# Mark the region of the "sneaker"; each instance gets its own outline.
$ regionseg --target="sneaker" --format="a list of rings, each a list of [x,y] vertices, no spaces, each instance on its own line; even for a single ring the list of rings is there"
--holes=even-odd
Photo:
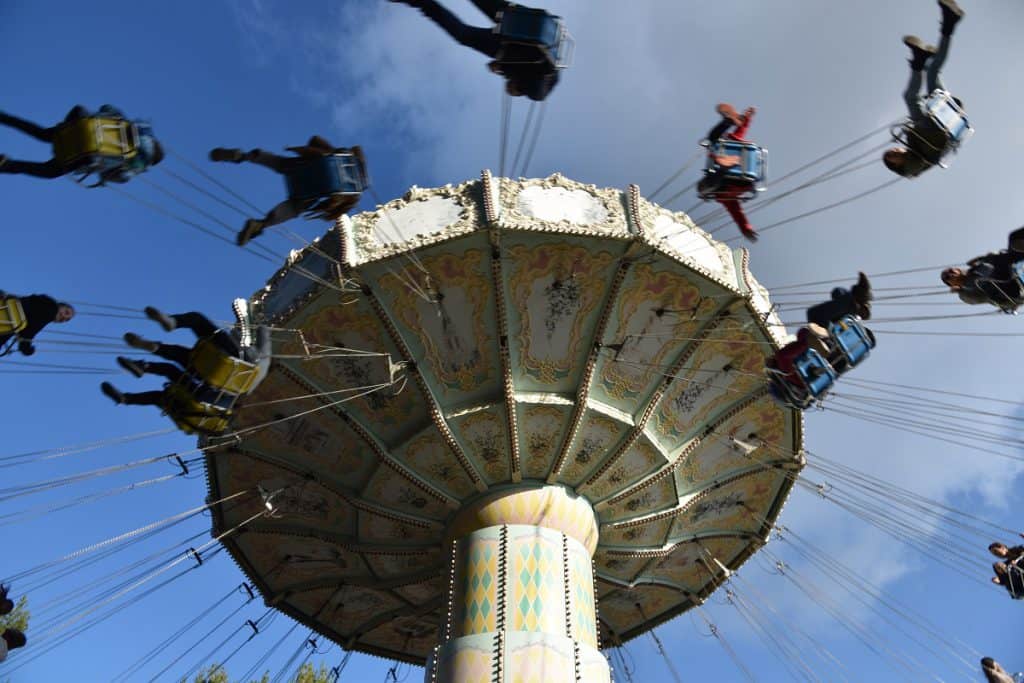
[[[130,346],[134,348],[146,351],[151,353],[155,353],[159,347],[159,343],[154,341],[147,340],[134,333],[129,332],[124,335],[124,341]]]
[[[135,377],[140,378],[145,374],[141,364],[139,362],[123,357],[118,356],[116,360],[119,365]]]
[[[145,315],[150,319],[159,324],[166,332],[170,332],[176,329],[176,324],[173,318],[163,313],[154,307],[148,306],[144,310]]]
[[[240,149],[218,148],[214,148],[209,153],[210,161],[221,162],[242,163],[245,155]]]
[[[103,382],[101,385],[101,391],[117,405],[122,405],[126,403],[124,394],[108,382]]]
[[[246,221],[242,231],[238,233],[236,240],[239,247],[244,246],[252,239],[260,235],[263,230],[263,222],[255,219],[250,219]]]
[[[734,126],[739,126],[742,124],[742,120],[740,116],[732,105],[728,103],[721,103],[716,106],[716,111],[724,118],[732,122]]]
[[[917,71],[924,69],[929,58],[935,54],[936,50],[935,46],[927,44],[919,37],[912,35],[903,36],[903,43],[912,51],[912,58],[910,62],[912,70]]]

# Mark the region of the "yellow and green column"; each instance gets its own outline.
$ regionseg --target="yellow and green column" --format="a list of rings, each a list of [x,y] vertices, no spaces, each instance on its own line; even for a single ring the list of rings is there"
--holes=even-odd
[[[592,556],[598,541],[598,522],[588,501],[559,486],[540,486],[505,490],[485,496],[461,509],[448,528],[449,568],[446,617],[441,632],[441,641],[427,664],[426,680],[430,683],[566,683],[577,681],[606,683],[610,680],[608,664],[598,649],[599,636],[594,589]]]

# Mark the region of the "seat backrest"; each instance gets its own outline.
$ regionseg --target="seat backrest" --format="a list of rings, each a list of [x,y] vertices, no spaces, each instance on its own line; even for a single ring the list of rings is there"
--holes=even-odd
[[[830,336],[850,367],[854,367],[867,358],[874,343],[872,338],[862,324],[852,316],[845,316],[838,321],[832,323],[829,328]]]
[[[957,105],[950,94],[944,90],[938,89],[930,93],[923,106],[930,118],[943,130],[948,134],[951,143],[955,146],[960,144],[970,137],[973,132],[966,114],[962,108]]]
[[[366,188],[365,168],[361,160],[354,154],[345,152],[319,157],[311,157],[305,158],[293,168],[288,171],[285,176],[289,198],[307,200],[335,194],[359,194]]]
[[[736,141],[723,138],[709,145],[709,152],[706,170],[715,170],[724,176],[743,180],[755,184],[762,184],[766,178],[767,152],[755,143]],[[714,160],[713,156],[737,156],[740,160],[739,164],[725,168],[719,168]]]
[[[22,330],[27,326],[27,320],[21,303],[18,298],[11,296],[0,298],[0,334],[6,335],[11,334],[16,334]]]
[[[56,130],[53,143],[54,157],[60,164],[65,165],[79,160],[84,157],[116,158],[125,160],[133,158],[138,153],[138,137],[134,125],[129,121],[123,119],[106,117],[87,117],[62,124]]]
[[[500,12],[495,30],[505,43],[529,45],[537,47],[547,60],[558,68],[566,68],[571,64],[574,42],[566,30],[562,18],[548,13],[544,10],[512,5]],[[499,54],[498,58],[500,62],[511,63],[517,60],[506,60]]]
[[[504,9],[500,14],[497,30],[502,39],[539,45],[553,50],[558,46],[561,30],[561,18],[550,14],[543,10],[519,6],[511,6]]]
[[[828,362],[815,349],[808,349],[794,360],[794,367],[813,398],[817,398],[822,395],[834,384],[837,374]],[[815,368],[819,372],[812,372]]]
[[[178,382],[167,386],[165,390],[167,398],[165,409],[168,415],[182,431],[188,434],[198,433],[203,434],[220,434],[227,430],[232,413],[230,409],[199,401],[188,388]]]
[[[1018,261],[1012,264],[1011,270],[1016,280],[1024,287],[1024,260]]]
[[[190,354],[190,368],[205,383],[213,389],[236,395],[244,394],[252,389],[259,376],[259,369],[256,365],[226,353],[215,345],[211,338],[199,340]]]

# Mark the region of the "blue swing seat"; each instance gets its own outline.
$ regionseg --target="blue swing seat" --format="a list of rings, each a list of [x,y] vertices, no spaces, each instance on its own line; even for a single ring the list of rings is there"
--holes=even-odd
[[[716,199],[721,188],[727,184],[734,188],[738,186],[747,188],[745,192],[738,196],[731,192],[729,197],[745,200],[755,197],[758,192],[764,191],[767,177],[768,151],[753,143],[737,141],[723,138],[713,143],[701,143],[709,149],[704,170],[705,178],[716,175],[720,181],[704,187],[698,186],[698,196],[705,201]],[[741,161],[732,167],[721,167],[715,160],[715,156],[737,156]]]
[[[812,398],[816,399],[824,394],[835,382],[837,374],[831,365],[815,349],[807,349],[794,363],[797,372]],[[815,376],[811,373],[814,368],[822,371]]]
[[[802,410],[811,406],[815,401],[824,396],[833,385],[838,375],[829,362],[813,349],[806,349],[793,363],[802,386],[801,388],[789,382],[776,371],[771,374],[772,380],[769,385],[769,391],[774,398],[784,405]],[[818,368],[820,372],[813,372]]]
[[[850,314],[833,323],[829,327],[829,335],[850,368],[855,367],[870,355],[870,351],[876,343],[874,338],[858,319]]]
[[[289,199],[311,200],[334,195],[360,195],[368,185],[364,160],[360,156],[349,152],[343,152],[320,157],[310,158],[290,171],[285,176]]]
[[[924,103],[924,109],[935,124],[948,135],[950,150],[955,151],[957,147],[971,137],[974,131],[962,107],[957,104],[949,92],[941,89],[935,89],[926,99]]]
[[[549,62],[557,68],[566,68],[570,64],[574,47],[574,41],[565,28],[562,18],[548,13],[541,9],[536,9],[519,6],[511,6],[499,13],[495,30],[505,43],[527,45],[539,48]],[[504,61],[499,56],[498,61]]]
[[[1012,272],[1014,277],[1017,281],[1022,287],[1022,291],[1024,291],[1024,261],[1016,261],[1012,266]]]
[[[944,137],[941,141],[932,140],[930,136],[918,132],[911,118],[891,128],[890,134],[894,141],[905,147],[913,149],[923,146],[930,148],[931,152],[926,154],[929,164],[948,169],[948,163],[942,160],[950,153],[958,151],[960,146],[972,136],[974,131],[964,110],[953,98],[949,92],[941,89],[935,89],[922,101],[922,108],[930,121]],[[916,144],[912,144],[912,135]]]

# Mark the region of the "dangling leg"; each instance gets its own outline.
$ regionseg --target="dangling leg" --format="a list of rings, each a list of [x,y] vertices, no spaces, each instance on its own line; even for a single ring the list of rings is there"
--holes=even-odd
[[[11,115],[0,111],[0,125],[2,125],[14,128],[40,141],[49,143],[53,141],[55,131],[57,127],[49,127],[45,128],[34,123]]]
[[[46,162],[33,162],[10,159],[3,155],[0,155],[0,173],[17,174],[49,179],[60,177],[67,172],[56,160],[52,159]]]
[[[152,353],[159,357],[185,367],[189,364],[189,360],[191,349],[180,345],[158,343],[156,348]]]
[[[183,370],[176,365],[169,363],[151,362],[144,360],[136,360],[118,356],[117,361],[120,366],[128,371],[136,377],[141,377],[145,374],[152,374],[164,377],[172,382],[178,381],[185,374]]]
[[[944,89],[941,79],[941,69],[947,57],[953,33],[956,25],[964,15],[963,11],[954,0],[938,0],[942,13],[941,37],[938,48],[928,64],[927,75],[927,87],[929,92],[938,89]]]
[[[463,45],[474,49],[493,59],[500,50],[501,44],[500,37],[489,28],[484,28],[469,26],[463,23],[453,14],[434,0],[391,0],[399,1],[419,9],[426,16],[445,31],[455,40]],[[493,19],[497,11],[504,8],[508,4],[495,0],[474,0],[479,8]]]
[[[107,381],[101,384],[101,391],[116,404],[123,405],[149,405],[162,406],[164,393],[163,391],[156,391],[133,393],[123,393]]]
[[[739,200],[722,197],[718,201],[725,207],[745,238],[752,242],[756,242],[758,238],[757,232],[755,231],[747,218]]]
[[[263,232],[265,228],[285,222],[300,215],[306,206],[312,202],[288,199],[281,202],[276,206],[262,219],[247,219],[242,231],[237,236],[237,242],[239,246],[243,246]]]
[[[258,148],[251,150],[245,154],[243,160],[252,163],[263,166],[282,174],[295,164],[296,157],[278,155]]]
[[[512,3],[505,0],[472,0],[474,5],[489,18],[495,21],[498,13],[507,9]]]
[[[229,355],[235,356],[239,354],[240,350],[238,343],[230,334],[219,328],[208,318],[204,315],[196,311],[179,314],[167,315],[153,307],[146,307],[145,312],[148,317],[157,322],[168,332],[181,328],[189,329],[200,339],[212,338],[215,345]],[[181,365],[187,365],[189,350],[185,349],[186,362]],[[177,362],[180,355],[175,358],[169,358]],[[180,350],[186,347],[175,347]],[[170,345],[160,345],[165,347]]]
[[[166,332],[170,332],[176,329],[183,328],[190,329],[199,339],[211,336],[219,329],[209,318],[198,312],[193,311],[180,314],[167,315],[153,307],[146,307],[144,310],[147,317],[161,325]]]
[[[906,46],[910,48],[912,55],[910,62],[911,75],[903,96],[911,120],[916,121],[926,117],[920,106],[920,93],[922,82],[923,70],[935,51],[935,47],[925,44],[918,36],[904,36],[903,41]]]
[[[727,135],[731,139],[742,142],[746,141],[746,134],[752,122],[753,117],[756,112],[756,107],[749,107],[744,111],[743,115],[738,117],[739,121],[735,129]]]

